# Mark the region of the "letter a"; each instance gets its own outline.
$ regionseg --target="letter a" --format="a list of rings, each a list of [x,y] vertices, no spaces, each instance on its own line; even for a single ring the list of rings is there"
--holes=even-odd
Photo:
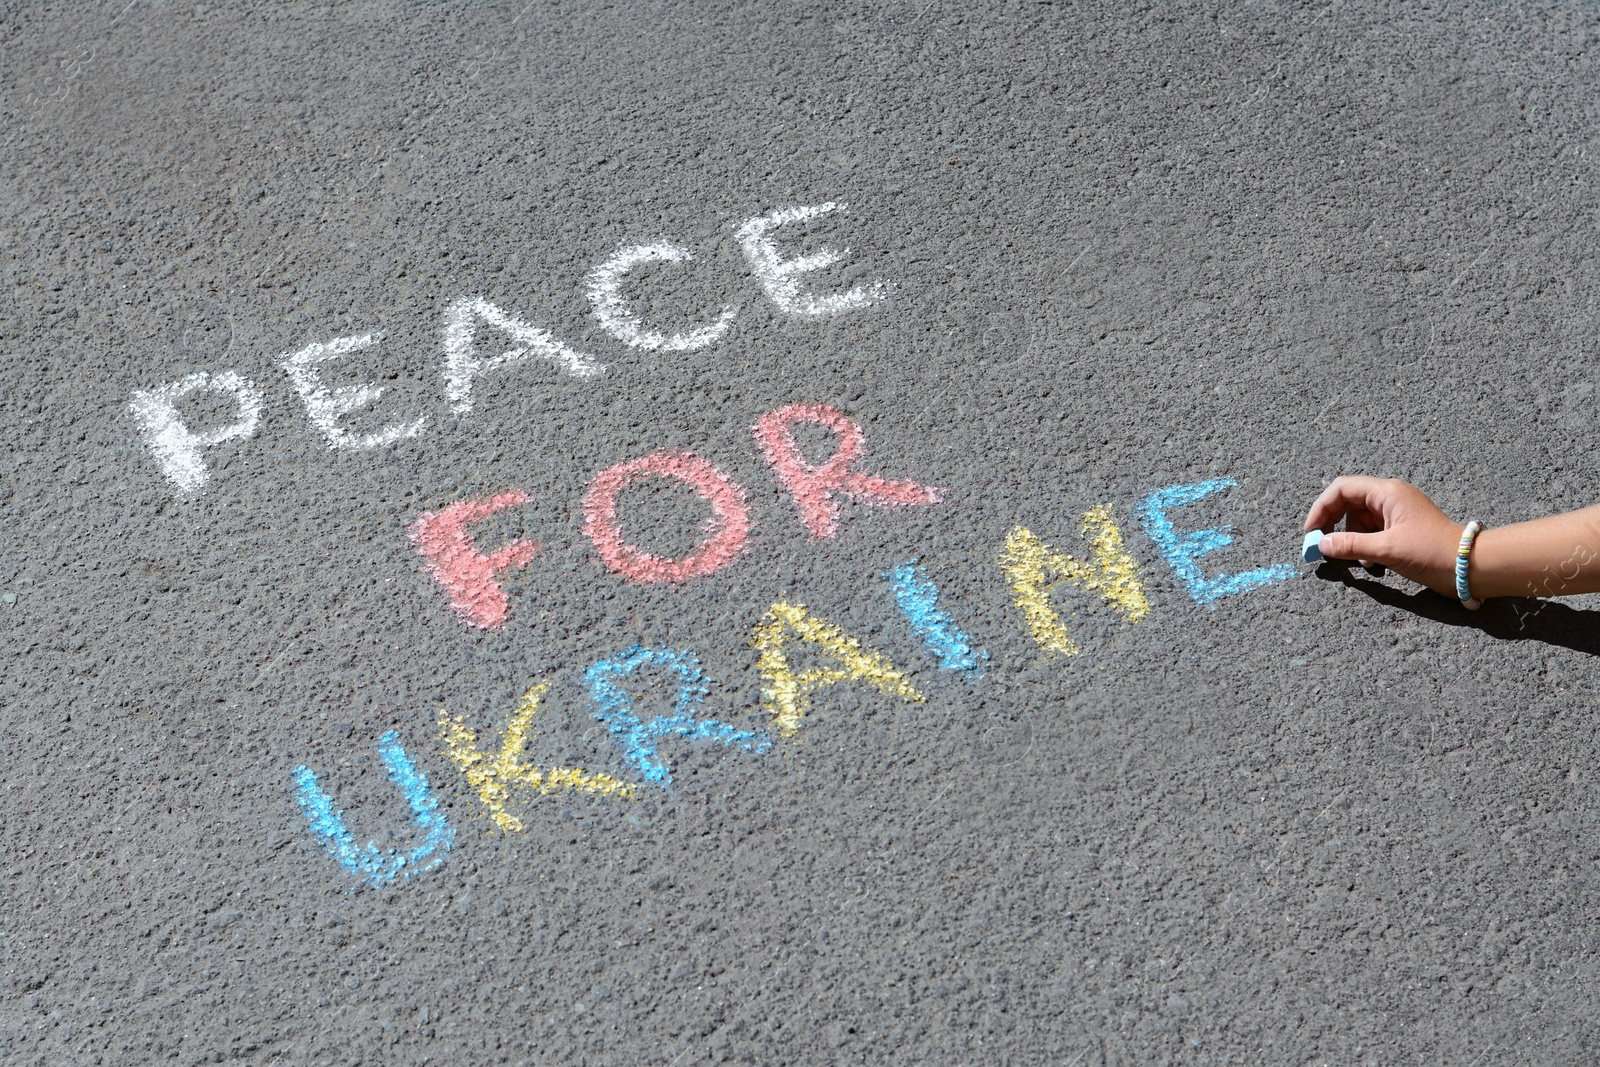
[[[505,810],[511,787],[523,786],[547,793],[567,789],[625,798],[633,796],[631,786],[603,774],[586,772],[580,769],[559,767],[543,771],[522,762],[526,742],[541,700],[548,688],[548,683],[537,683],[526,692],[504,725],[499,753],[491,756],[478,748],[476,735],[464,719],[453,717],[443,708],[439,713],[440,735],[450,755],[502,831],[522,832],[524,821]]]
[[[445,352],[444,374],[447,398],[454,413],[464,415],[473,408],[472,388],[475,380],[487,372],[520,363],[536,357],[555,365],[571,377],[582,379],[596,377],[606,369],[590,355],[572,349],[556,340],[548,331],[513,318],[483,298],[462,298],[447,308],[442,342]],[[479,320],[505,333],[516,346],[496,356],[484,358],[477,357],[474,343],[475,323]]]
[[[776,601],[753,632],[752,644],[759,651],[758,669],[762,678],[762,707],[775,718],[780,736],[793,738],[810,706],[809,693],[845,681],[867,681],[886,696],[897,696],[910,703],[924,703],[925,697],[878,651],[865,647],[832,624],[809,615],[804,605]],[[812,668],[795,674],[784,650],[788,634],[815,646],[840,666],[829,668]]]
[[[1054,586],[1066,581],[1088,592],[1096,592],[1112,604],[1131,622],[1139,622],[1150,610],[1134,560],[1126,550],[1109,505],[1099,505],[1085,514],[1080,532],[1092,539],[1093,564],[1053,550],[1026,527],[1016,526],[1008,535],[1001,555],[1000,564],[1035,641],[1046,650],[1070,656],[1080,652],[1049,600]]]

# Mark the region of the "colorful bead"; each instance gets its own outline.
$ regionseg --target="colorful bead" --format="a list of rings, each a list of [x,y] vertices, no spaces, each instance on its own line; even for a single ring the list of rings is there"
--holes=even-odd
[[[1455,581],[1457,597],[1465,608],[1476,611],[1480,606],[1480,601],[1472,598],[1469,587],[1468,576],[1470,557],[1476,537],[1483,527],[1483,522],[1473,519],[1465,528],[1459,543],[1455,566]]]

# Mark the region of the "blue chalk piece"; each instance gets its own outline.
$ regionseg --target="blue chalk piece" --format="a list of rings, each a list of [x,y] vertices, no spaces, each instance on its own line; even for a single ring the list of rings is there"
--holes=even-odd
[[[1312,530],[1304,535],[1302,543],[1302,556],[1305,562],[1310,563],[1318,562],[1324,559],[1319,544],[1325,532],[1319,530]]]

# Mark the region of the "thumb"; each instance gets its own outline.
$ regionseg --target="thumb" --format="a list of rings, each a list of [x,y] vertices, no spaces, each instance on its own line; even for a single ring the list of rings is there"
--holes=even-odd
[[[1332,532],[1324,534],[1318,546],[1325,558],[1347,560],[1362,560],[1385,563],[1384,536],[1380,533]]]

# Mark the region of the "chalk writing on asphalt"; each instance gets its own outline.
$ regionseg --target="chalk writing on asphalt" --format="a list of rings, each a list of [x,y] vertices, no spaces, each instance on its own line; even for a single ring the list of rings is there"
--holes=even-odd
[[[497,832],[524,832],[530,807],[551,793],[578,792],[622,803],[675,783],[664,740],[713,747],[736,759],[762,758],[798,740],[835,685],[857,686],[918,715],[928,697],[885,652],[788,596],[772,601],[743,641],[762,686],[758,708],[710,707],[708,681],[694,648],[637,646],[603,653],[576,671],[580,693],[616,748],[613,773],[566,765],[535,766],[526,752],[551,681],[532,680],[515,708],[500,722],[479,724],[440,708],[436,734],[467,795]],[[744,487],[703,455],[667,447],[596,471],[572,507],[581,521],[549,532],[580,528],[602,566],[626,582],[671,587],[697,582],[743,560],[755,522]],[[322,374],[342,359],[384,343],[377,332],[318,341],[278,358],[312,430],[331,450],[356,452],[395,445],[428,433],[440,415],[469,418],[478,396],[534,361],[581,382],[607,374],[604,362],[484,297],[468,296],[449,304],[441,327],[439,377],[443,413],[420,411],[364,434],[349,430],[346,419],[374,405],[384,390],[375,384],[330,386]],[[1144,577],[1111,501],[1089,508],[1075,530],[1042,532],[1002,517],[995,525],[990,575],[1010,595],[1014,623],[1046,658],[1065,660],[1084,652],[1073,634],[1072,603],[1106,603],[1124,626],[1138,626],[1155,612]],[[803,397],[756,418],[743,444],[764,461],[774,485],[793,505],[789,518],[820,552],[862,508],[944,508],[940,488],[887,472],[872,463],[865,426],[826,402]],[[436,504],[416,512],[403,532],[438,589],[441,621],[465,634],[521,625],[506,577],[552,556],[539,538],[518,539],[485,552],[473,537],[476,524],[534,499],[526,488],[509,485],[486,495]],[[263,419],[265,391],[234,369],[217,369],[132,391],[128,409],[155,465],[181,498],[202,492],[210,480],[208,452],[247,446]],[[338,863],[370,885],[386,884],[440,864],[455,843],[455,831],[394,731],[382,737],[378,753],[410,807],[419,842],[406,852],[360,844],[310,767],[298,766],[290,776],[309,832]],[[1296,572],[1284,563],[1231,571],[1213,564],[1214,555],[1235,542],[1233,527],[1189,528],[1182,509],[1239,487],[1227,477],[1155,488],[1127,509],[1194,603],[1206,609],[1286,580]],[[784,251],[784,229],[844,210],[840,203],[781,208],[743,222],[735,233],[756,284],[780,313],[803,321],[857,312],[880,300],[882,283],[829,293],[815,290],[808,275],[846,259],[849,250]],[[881,603],[938,671],[931,677],[968,695],[1008,665],[996,661],[963,622],[962,605],[941,592],[939,575],[920,558],[882,560]],[[624,245],[588,273],[586,294],[602,331],[625,346],[648,351],[691,352],[720,344],[738,314],[728,306],[680,334],[656,329],[628,302],[624,282],[637,267],[688,264],[695,252],[668,239]],[[650,479],[676,481],[694,491],[704,508],[696,546],[674,559],[627,542],[619,513],[629,486]],[[645,716],[632,693],[650,672],[672,678],[676,694],[669,714]],[[214,393],[222,424],[189,426],[179,404],[195,393]],[[796,442],[799,429],[832,437],[831,453],[813,463]]]
[[[180,497],[203,491],[212,476],[204,458],[208,450],[254,438],[261,420],[263,389],[234,370],[197,372],[175,382],[132,391],[128,407],[157,466]],[[449,411],[458,417],[471,414],[480,382],[502,379],[529,361],[547,363],[574,380],[595,379],[606,373],[606,366],[594,355],[575,350],[544,329],[479,296],[458,298],[446,310],[440,336],[442,394]],[[779,244],[784,228],[845,210],[841,202],[780,209],[744,222],[736,234],[760,289],[782,314],[798,320],[826,318],[865,308],[880,298],[881,283],[834,293],[814,292],[805,276],[843,261],[849,251],[824,248],[802,255],[789,255]],[[382,343],[378,332],[319,341],[280,357],[280,366],[304,407],[308,421],[332,450],[369,451],[425,434],[433,422],[426,411],[364,435],[349,431],[342,420],[375,404],[385,389],[370,383],[332,387],[323,380],[323,367]],[[694,258],[689,249],[667,242],[625,246],[589,273],[588,293],[595,319],[606,332],[629,347],[666,351],[692,351],[718,344],[738,315],[733,308],[723,308],[716,319],[685,334],[666,335],[648,326],[622,296],[621,283],[630,270],[647,263],[684,263]],[[188,426],[178,402],[199,391],[229,400],[236,411],[234,421],[201,429]],[[512,346],[492,356],[481,351],[508,343]],[[479,331],[491,331],[498,340],[490,345]]]

